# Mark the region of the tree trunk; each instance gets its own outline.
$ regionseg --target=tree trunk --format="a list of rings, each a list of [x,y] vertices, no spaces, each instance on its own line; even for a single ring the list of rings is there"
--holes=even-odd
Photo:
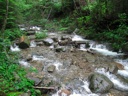
[[[6,0],[6,10],[5,17],[3,23],[3,25],[1,31],[3,33],[6,27],[7,23],[8,14],[9,4],[9,0]]]
[[[9,0],[6,0],[6,11],[3,23],[1,30],[3,37],[4,40],[4,33],[7,23],[8,14],[9,4]],[[6,49],[7,49],[5,45],[4,44],[4,48],[3,48],[6,56],[8,60],[9,59],[10,59],[9,55],[8,54]]]

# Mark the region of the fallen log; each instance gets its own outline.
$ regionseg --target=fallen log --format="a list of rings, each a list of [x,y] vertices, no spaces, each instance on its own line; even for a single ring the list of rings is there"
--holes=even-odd
[[[55,87],[33,87],[36,89],[42,89],[51,90],[55,90]]]

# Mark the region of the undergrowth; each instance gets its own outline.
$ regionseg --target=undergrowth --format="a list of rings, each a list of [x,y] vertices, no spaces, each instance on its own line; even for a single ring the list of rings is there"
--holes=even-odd
[[[3,36],[5,37],[0,37],[0,87],[1,85],[0,90],[0,96],[2,93],[2,96],[18,96],[20,95],[9,95],[10,93],[12,94],[12,92],[15,94],[18,92],[20,93],[20,92],[22,93],[30,91],[31,92],[31,96],[36,96],[36,92],[34,88],[33,87],[34,82],[28,79],[27,80],[25,69],[21,67],[18,63],[18,53],[14,53],[10,51],[10,46],[12,41],[11,40],[21,35],[19,31],[14,29],[14,31],[10,30],[7,30],[3,31],[5,32]]]

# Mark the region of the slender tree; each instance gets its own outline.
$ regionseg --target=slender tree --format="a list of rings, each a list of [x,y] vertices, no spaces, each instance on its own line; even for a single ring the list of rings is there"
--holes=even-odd
[[[8,14],[9,6],[9,0],[6,0],[6,10],[3,23],[1,30],[2,34],[3,33],[6,27],[7,23]]]

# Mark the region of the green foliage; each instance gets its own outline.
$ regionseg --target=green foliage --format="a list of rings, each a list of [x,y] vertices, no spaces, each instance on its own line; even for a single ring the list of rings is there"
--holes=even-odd
[[[117,50],[122,49],[127,42],[127,38],[128,34],[127,29],[128,31],[128,26],[126,25],[120,25],[119,28],[118,28],[112,32],[111,33],[110,37],[111,35],[111,39],[109,40],[113,40],[114,43],[113,44],[114,49]],[[112,36],[112,34],[113,34],[113,35]]]
[[[11,44],[10,40],[8,39],[4,39],[0,38],[1,39],[0,44],[0,48],[1,52],[6,46],[6,48],[10,46]]]
[[[87,6],[82,6],[81,9],[82,14],[74,13],[78,15],[74,15],[76,18],[77,16],[77,23],[76,23],[79,29],[80,27],[82,34],[86,35],[87,38],[95,39],[97,40],[101,40],[112,43],[112,47],[113,47],[115,51],[117,51],[125,46],[127,42],[127,38],[128,34],[127,30],[128,27],[127,22],[128,22],[127,18],[128,14],[124,13],[122,9],[121,8],[122,12],[117,10],[115,4],[118,3],[119,5],[119,2],[116,2],[105,0],[96,0],[93,2],[88,2]],[[120,3],[123,3],[124,5],[123,1],[121,2],[120,0]],[[125,12],[127,10],[126,8]],[[124,7],[125,9],[125,6]]]
[[[20,37],[22,35],[22,31],[18,30],[20,29],[14,28],[12,29],[8,29],[4,31],[4,36],[9,39],[11,40],[15,40],[13,39]]]
[[[58,12],[60,12],[62,7],[62,3],[60,2],[56,2],[54,3],[53,4],[54,11],[55,10]]]
[[[22,68],[18,65],[14,63],[13,62],[8,60],[5,53],[0,53],[0,63],[1,61],[0,66],[0,82],[1,80],[0,85],[1,86],[0,91],[1,91],[6,93],[14,91],[20,91],[25,92],[29,90],[35,92],[32,90],[35,90],[31,87],[33,86],[33,82],[27,79],[25,76],[26,73],[23,68]]]
[[[65,31],[69,28],[63,27],[62,27],[58,30],[61,31]]]
[[[47,37],[47,30],[42,31],[44,32],[37,32],[36,35],[36,39],[43,39]]]
[[[0,91],[5,93],[16,92],[28,92],[26,91],[30,90],[32,94],[32,96],[37,96],[35,95],[36,93],[33,87],[34,82],[27,79],[25,75],[26,75],[25,69],[21,68],[18,64],[15,63],[18,62],[18,55],[11,52],[10,51],[9,49],[11,44],[11,40],[14,40],[15,38],[20,36],[21,35],[21,31],[20,33],[19,29],[7,29],[7,31],[6,29],[0,38],[0,87],[1,85]]]
[[[22,94],[22,92],[11,92],[6,95],[8,96],[18,96]]]
[[[27,21],[28,22],[31,24],[41,25],[43,26],[46,25],[42,22],[44,22],[44,20],[48,19],[48,20],[55,17],[55,18],[58,17],[59,17],[63,14],[68,14],[68,12],[73,10],[74,7],[73,0],[56,0],[58,1],[54,0],[38,0],[40,1],[35,1],[30,3],[28,3],[32,6],[27,9],[23,11],[25,18]]]

